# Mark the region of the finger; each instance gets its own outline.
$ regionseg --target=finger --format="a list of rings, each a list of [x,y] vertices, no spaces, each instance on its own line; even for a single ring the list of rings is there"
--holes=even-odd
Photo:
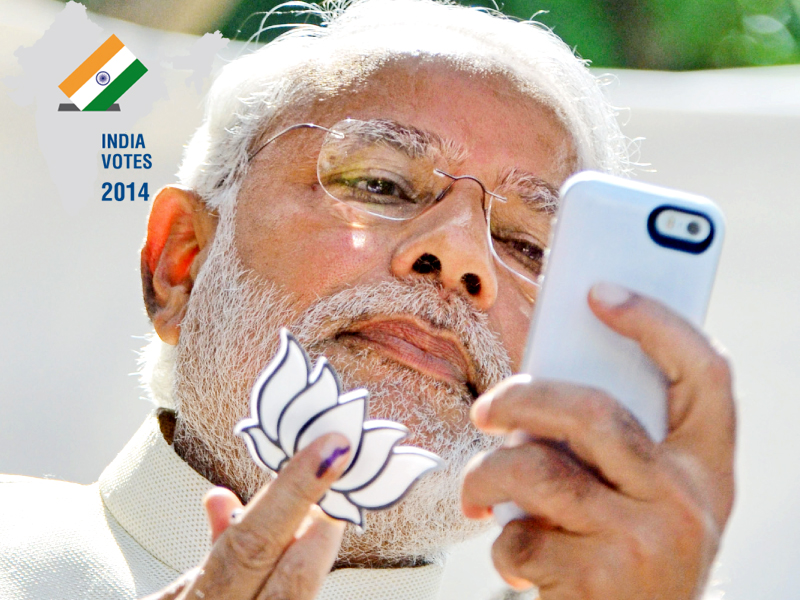
[[[203,500],[204,505],[209,522],[211,532],[212,544],[216,542],[219,537],[228,527],[232,522],[235,512],[242,510],[242,505],[237,496],[231,491],[222,487],[215,487],[207,493]]]
[[[492,546],[491,555],[496,570],[512,586],[520,588],[527,582],[536,585],[542,598],[557,598],[562,599],[604,597],[592,595],[592,588],[600,587],[591,583],[591,579],[601,577],[603,567],[596,557],[586,563],[586,547],[591,545],[591,540],[553,528],[534,519],[512,521],[505,527]]]
[[[536,585],[543,600],[585,598],[696,598],[707,575],[707,568],[715,553],[713,549],[701,560],[694,554],[699,547],[686,543],[677,532],[661,531],[665,537],[654,535],[650,525],[653,515],[646,508],[629,522],[627,529],[603,535],[582,536],[551,527],[536,519],[511,521],[503,530],[492,547],[492,558],[497,571],[508,581],[528,581]]]
[[[638,342],[646,353],[654,360],[672,384],[691,374],[699,375],[716,354],[705,336],[686,321],[661,303],[611,283],[599,283],[592,287],[588,298],[589,304],[596,316],[608,326],[622,335]]]
[[[337,556],[345,527],[345,522],[333,519],[316,506],[312,506],[307,517],[296,535],[296,539],[280,559],[275,570],[258,597],[259,599],[288,598],[295,600],[309,600],[316,597]]]
[[[625,494],[639,498],[649,498],[654,494],[651,475],[660,450],[633,416],[615,400],[599,390],[565,382],[533,381],[526,375],[516,375],[497,385],[475,402],[471,414],[473,422],[478,428],[495,432],[523,431],[533,437],[565,442],[569,449],[584,463],[596,469],[601,477]]]
[[[466,469],[462,490],[462,510],[467,517],[481,518],[490,513],[492,507],[503,502],[512,501],[528,514],[569,531],[580,533],[598,532],[624,510],[623,504],[629,500],[613,491],[564,452],[542,443],[531,442],[512,448],[502,448],[479,455],[472,459]]]
[[[347,439],[339,434],[329,434],[320,438],[298,453],[289,461],[276,479],[258,493],[246,506],[239,522],[230,525],[219,538],[203,565],[201,574],[190,588],[189,595],[197,590],[206,597],[235,598],[252,598],[263,586],[286,549],[294,540],[295,533],[312,505],[320,499],[341,474],[346,465],[350,450]]]
[[[706,460],[713,469],[730,463],[735,435],[735,412],[733,399],[731,370],[727,360],[704,335],[675,313],[660,303],[611,284],[598,284],[592,288],[589,299],[590,306],[599,319],[615,331],[638,342],[642,349],[656,364],[666,376],[671,385],[669,403],[669,430],[668,441],[685,447]]]

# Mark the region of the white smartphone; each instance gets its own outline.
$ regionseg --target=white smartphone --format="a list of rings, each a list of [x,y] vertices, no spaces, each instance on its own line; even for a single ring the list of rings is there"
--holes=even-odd
[[[666,381],[661,373],[635,342],[612,331],[597,319],[589,309],[587,298],[591,287],[598,282],[612,282],[662,302],[698,328],[704,323],[726,226],[721,211],[709,200],[699,196],[588,171],[573,176],[562,185],[560,205],[554,227],[542,284],[537,299],[521,371],[536,378],[571,382],[602,389],[630,410],[655,441],[663,441],[667,428]],[[520,510],[509,504],[495,507],[495,515],[502,524],[520,516]]]

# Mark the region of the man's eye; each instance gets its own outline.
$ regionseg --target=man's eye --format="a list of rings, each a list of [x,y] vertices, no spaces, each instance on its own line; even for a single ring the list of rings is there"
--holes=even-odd
[[[352,202],[383,205],[415,205],[418,201],[417,194],[413,185],[409,185],[404,178],[399,176],[370,174],[362,174],[342,175],[336,179],[336,183],[327,189],[336,197],[347,202]]]
[[[350,183],[351,187],[363,190],[372,195],[387,196],[405,200],[410,200],[405,192],[395,183],[386,179],[371,178],[367,179],[361,179]]]
[[[515,238],[494,238],[494,243],[497,251],[504,258],[511,259],[529,273],[537,276],[541,273],[544,256],[544,249],[539,245],[523,239]]]

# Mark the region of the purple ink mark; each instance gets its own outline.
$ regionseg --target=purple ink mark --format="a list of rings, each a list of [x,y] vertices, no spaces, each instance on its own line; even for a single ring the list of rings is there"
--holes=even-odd
[[[337,447],[326,459],[321,462],[318,469],[316,473],[316,477],[319,478],[323,477],[330,468],[336,459],[345,454],[350,450],[349,446]]]

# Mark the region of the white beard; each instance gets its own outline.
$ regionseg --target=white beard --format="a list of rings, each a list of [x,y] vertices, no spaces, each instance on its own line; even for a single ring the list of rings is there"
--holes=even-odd
[[[378,315],[413,314],[458,335],[475,362],[480,379],[478,387],[484,390],[510,374],[510,361],[499,340],[488,330],[486,317],[461,296],[453,293],[445,301],[439,284],[422,280],[392,281],[351,288],[319,300],[301,311],[289,295],[245,269],[234,250],[232,216],[220,220],[213,246],[192,292],[176,352],[161,352],[160,362],[175,361],[173,365],[155,365],[155,372],[173,375],[172,396],[177,413],[176,447],[195,469],[216,483],[229,486],[246,501],[274,476],[259,469],[250,457],[243,441],[232,433],[236,422],[249,415],[249,392],[255,380],[277,350],[280,328],[287,325],[314,360],[324,353],[340,375],[344,391],[363,386],[370,391],[369,417],[390,419],[405,424],[412,432],[406,443],[418,445],[443,457],[447,469],[424,477],[400,503],[387,510],[367,513],[364,533],[348,526],[337,565],[382,566],[436,561],[446,547],[484,531],[486,523],[464,519],[459,508],[460,474],[468,459],[478,451],[498,445],[499,439],[486,437],[469,424],[468,411],[474,396],[463,386],[450,385],[399,364],[368,348],[351,346],[334,338],[355,322]]]

